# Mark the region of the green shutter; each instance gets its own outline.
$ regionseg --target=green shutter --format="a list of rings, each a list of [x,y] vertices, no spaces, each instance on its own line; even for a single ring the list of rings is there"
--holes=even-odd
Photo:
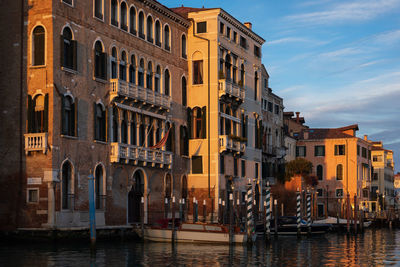
[[[44,103],[44,132],[48,132],[48,116],[49,116],[48,114],[49,96],[48,94],[45,94]]]
[[[64,51],[65,53],[64,48],[64,37],[62,34],[60,37],[60,67],[63,67],[64,65]]]
[[[192,127],[192,123],[193,119],[192,114],[192,109],[188,107],[187,110],[187,122],[188,132],[189,134],[188,138],[191,139],[193,138]]]
[[[65,118],[65,96],[61,95],[61,134],[65,135],[66,133],[67,135],[67,129],[65,129],[65,122],[64,124]]]
[[[71,40],[72,50],[72,66],[74,70],[75,70],[79,69],[77,67],[77,52],[78,44],[76,40]]]
[[[96,136],[97,130],[96,132],[97,121],[96,114],[97,116],[96,111],[97,105],[95,101],[93,104],[93,139],[96,140],[101,138],[98,136]],[[100,125],[97,126],[100,127]]]
[[[28,95],[27,104],[27,127],[28,133],[32,133],[33,131],[33,113],[34,115],[33,106],[33,100],[31,95]]]
[[[78,99],[76,98],[75,97],[74,102],[72,105],[71,120],[71,127],[69,135],[74,136],[78,136]]]
[[[205,106],[203,107],[202,108],[202,117],[201,134],[201,138],[207,138],[207,131],[206,133],[207,127],[207,118],[206,120],[207,116],[207,107]]]

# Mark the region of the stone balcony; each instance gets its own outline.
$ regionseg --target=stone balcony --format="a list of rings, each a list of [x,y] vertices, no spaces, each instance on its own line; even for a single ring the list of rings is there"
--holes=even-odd
[[[165,166],[170,169],[172,165],[173,157],[172,152],[155,149],[152,149],[144,147],[139,147],[135,145],[131,145],[118,143],[111,143],[111,151],[110,160],[113,164],[115,162],[119,162],[122,160],[126,162],[133,161],[135,165],[140,161],[145,166],[149,165],[153,167],[160,166],[161,169]]]
[[[219,138],[219,153],[221,153],[225,151],[229,152],[244,153],[245,151],[246,146],[245,143],[237,140],[233,140],[230,136],[226,135],[220,135]]]
[[[28,133],[24,135],[25,137],[25,153],[28,154],[28,152],[33,151],[42,151],[45,155],[47,151],[47,133]]]
[[[129,83],[120,79],[110,79],[110,99],[113,99],[117,97],[129,98],[133,100],[142,102],[143,104],[147,104],[159,107],[168,110],[171,104],[171,100],[170,96],[159,93],[152,90],[144,88],[135,84]]]
[[[238,101],[244,101],[245,97],[245,90],[237,84],[232,82],[232,81],[225,79],[220,79],[218,83],[219,93],[219,97],[226,96],[234,98]]]

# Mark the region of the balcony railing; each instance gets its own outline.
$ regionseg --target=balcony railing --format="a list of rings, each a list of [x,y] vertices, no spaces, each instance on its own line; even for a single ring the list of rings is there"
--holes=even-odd
[[[237,140],[234,140],[227,135],[220,135],[219,138],[219,152],[221,153],[224,151],[233,151],[239,153],[243,153],[245,152],[245,148],[246,146],[244,142],[241,142]]]
[[[245,98],[245,92],[244,88],[242,88],[237,84],[225,79],[220,79],[219,82],[219,97],[226,95],[232,96],[238,99],[243,101]]]
[[[135,161],[142,161],[145,165],[150,164],[154,167],[156,164],[160,164],[161,169],[164,165],[171,169],[172,164],[172,152],[171,152],[143,147],[139,147],[135,145],[131,145],[118,143],[111,143],[111,153],[110,158],[111,162],[120,162],[121,159],[128,161],[130,160]]]
[[[29,151],[43,151],[43,154],[46,154],[47,150],[47,133],[29,133],[24,135],[25,137],[25,151],[27,155]]]
[[[110,82],[111,84],[110,89],[110,93],[111,99],[118,96],[121,96],[137,100],[143,101],[143,102],[162,107],[169,110],[171,102],[170,96],[159,93],[152,90],[141,87],[131,83],[129,83],[120,79],[111,79]]]

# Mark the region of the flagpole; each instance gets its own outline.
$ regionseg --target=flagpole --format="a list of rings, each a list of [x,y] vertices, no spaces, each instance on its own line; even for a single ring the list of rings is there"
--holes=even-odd
[[[140,156],[140,154],[143,149],[146,142],[148,136],[154,124],[154,120],[153,123],[152,123],[150,128],[147,132],[145,137],[144,142],[140,148],[139,147],[139,151],[138,155]]]

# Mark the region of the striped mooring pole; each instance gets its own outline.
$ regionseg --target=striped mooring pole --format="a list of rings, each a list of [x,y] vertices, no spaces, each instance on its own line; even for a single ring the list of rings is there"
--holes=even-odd
[[[252,185],[249,178],[249,181],[247,191],[247,232],[248,242],[252,242],[252,237],[254,229],[253,228],[253,217],[252,219],[253,211],[253,202]]]
[[[309,190],[307,190],[307,223],[308,233],[311,234],[311,196]]]
[[[269,182],[267,182],[266,191],[266,234],[268,239],[270,236],[270,227],[271,211],[270,206],[271,208],[271,200],[270,187]]]
[[[300,235],[301,233],[301,194],[298,188],[296,193],[297,207],[297,211],[296,215],[297,219],[297,234]]]

